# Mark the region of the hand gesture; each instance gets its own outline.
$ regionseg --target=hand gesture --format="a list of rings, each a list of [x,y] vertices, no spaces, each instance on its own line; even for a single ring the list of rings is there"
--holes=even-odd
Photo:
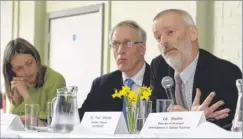
[[[23,98],[22,97],[18,92],[17,89],[12,89],[13,94],[12,99],[12,100],[15,105],[19,105],[22,101]]]
[[[17,91],[19,95],[20,95],[25,99],[29,99],[30,97],[28,90],[30,87],[30,86],[25,79],[18,77],[14,77],[12,81],[11,82],[11,88],[13,91]]]
[[[208,118],[213,118],[217,120],[226,118],[227,116],[228,118],[228,114],[230,111],[230,109],[226,108],[225,109],[216,111],[218,108],[224,104],[224,100],[223,102],[222,100],[217,102],[210,106],[209,106],[212,100],[215,95],[215,92],[211,92],[208,97],[204,100],[204,101],[200,106],[200,100],[201,92],[197,87],[196,95],[191,108],[191,111],[204,111],[205,117]]]
[[[200,100],[201,92],[197,87],[196,95],[193,102],[191,109],[191,111],[203,111],[207,119],[209,118],[213,118],[217,120],[226,118],[229,115],[230,109],[226,108],[222,110],[216,111],[218,108],[224,104],[224,101],[219,101],[210,106],[209,106],[212,100],[215,95],[215,92],[211,92],[207,98],[206,98],[202,104],[200,104]],[[171,105],[168,107],[168,111],[170,112],[174,112],[187,111],[185,108],[180,105]]]

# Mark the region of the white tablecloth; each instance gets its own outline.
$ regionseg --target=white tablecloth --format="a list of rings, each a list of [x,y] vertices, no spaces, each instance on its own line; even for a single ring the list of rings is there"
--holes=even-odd
[[[219,127],[218,126],[208,122],[206,122],[201,124],[198,128],[193,130],[189,133],[171,133],[156,135],[149,135],[129,134],[104,134],[88,133],[83,130],[81,131],[75,131],[68,133],[64,134],[60,133],[37,132],[33,131],[16,131],[8,129],[1,129],[1,138],[52,138],[242,138],[242,132],[233,132],[227,131]]]

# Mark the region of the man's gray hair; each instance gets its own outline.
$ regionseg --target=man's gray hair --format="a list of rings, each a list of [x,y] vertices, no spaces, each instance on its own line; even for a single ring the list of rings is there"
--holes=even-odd
[[[169,9],[162,11],[157,14],[154,18],[153,21],[157,20],[159,18],[163,15],[167,13],[171,13],[170,12],[179,14],[179,15],[183,16],[185,24],[188,25],[195,25],[195,24],[190,14],[187,12],[183,10],[179,9]]]
[[[115,30],[119,27],[123,26],[127,26],[132,28],[136,30],[140,38],[140,41],[144,41],[142,42],[146,43],[147,36],[145,30],[138,25],[137,22],[136,22],[132,20],[127,20],[120,22],[114,26],[110,33],[109,37],[111,42],[112,38],[112,37]]]

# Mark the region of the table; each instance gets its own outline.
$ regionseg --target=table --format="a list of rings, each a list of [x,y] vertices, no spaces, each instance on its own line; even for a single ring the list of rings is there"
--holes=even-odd
[[[105,134],[87,133],[80,131],[73,131],[69,133],[66,134],[58,133],[38,132],[34,131],[19,131],[9,130],[11,129],[1,131],[1,138],[12,138],[10,137],[17,138],[242,138],[242,132],[233,132],[227,131],[221,128],[214,124],[207,122],[203,122],[197,129],[193,130],[189,133],[177,133],[169,134],[171,133],[166,134],[154,135],[150,135],[130,134]]]

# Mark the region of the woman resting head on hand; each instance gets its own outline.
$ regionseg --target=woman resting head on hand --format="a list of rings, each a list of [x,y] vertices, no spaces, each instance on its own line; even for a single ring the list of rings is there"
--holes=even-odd
[[[42,65],[40,56],[36,48],[30,43],[26,39],[18,38],[10,41],[7,45],[4,52],[3,61],[3,71],[5,87],[7,96],[10,101],[10,113],[16,114],[22,117],[21,119],[25,119],[23,117],[25,115],[25,104],[39,104],[40,109],[39,114],[39,118],[46,121],[46,115],[47,115],[46,111],[47,102],[50,102],[56,95],[56,89],[60,88],[65,87],[65,80],[63,76],[59,73],[47,66]]]

